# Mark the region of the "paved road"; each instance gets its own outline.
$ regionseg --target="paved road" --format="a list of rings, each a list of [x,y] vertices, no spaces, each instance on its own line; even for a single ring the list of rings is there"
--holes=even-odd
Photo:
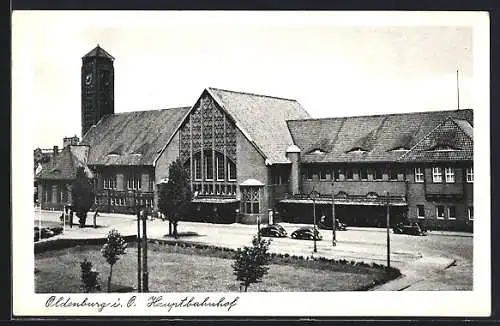
[[[472,290],[472,275],[473,239],[471,234],[438,232],[434,231],[422,237],[390,233],[391,265],[398,268],[406,275],[409,283],[400,287],[404,287],[408,290]],[[331,230],[320,230],[324,240],[317,242],[317,252],[315,256],[377,263],[385,265],[387,260],[386,233],[384,229],[368,228],[349,228],[348,231],[337,231],[337,246],[333,247],[331,242],[332,236]],[[197,236],[183,237],[183,240],[201,242],[228,247],[237,248],[250,243],[252,237],[257,231],[257,225],[232,224],[228,225],[187,222],[180,222],[178,231],[192,233]],[[75,226],[70,230],[66,225],[66,232],[59,237],[70,238],[104,237],[111,227],[118,229],[123,235],[136,234],[136,219],[131,215],[101,213],[97,220],[98,228],[79,228]],[[270,251],[300,255],[313,255],[313,241],[301,240],[294,240],[290,238],[273,238]],[[163,238],[168,232],[168,223],[157,219],[148,222],[148,238]],[[39,224],[37,218],[41,215],[42,225],[56,225],[62,212],[35,211],[35,225]],[[282,223],[289,234],[301,225]],[[455,265],[445,269],[450,259],[455,260]],[[87,224],[92,223],[92,213],[88,214]],[[380,289],[395,290],[389,285]]]

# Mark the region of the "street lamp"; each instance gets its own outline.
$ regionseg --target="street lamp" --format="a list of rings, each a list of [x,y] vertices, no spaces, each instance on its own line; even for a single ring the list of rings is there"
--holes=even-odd
[[[313,202],[313,216],[314,230],[313,234],[314,246],[313,252],[316,253],[317,253],[317,247],[316,240],[317,234],[316,236],[317,231],[316,224],[316,216],[315,201],[319,196],[319,192],[318,192],[313,189],[309,195],[309,198],[311,198]]]
[[[334,182],[332,179],[332,246],[336,246],[336,224],[335,209],[334,186]]]

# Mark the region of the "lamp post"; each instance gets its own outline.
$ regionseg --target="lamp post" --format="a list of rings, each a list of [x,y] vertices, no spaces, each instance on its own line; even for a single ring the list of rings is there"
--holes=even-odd
[[[137,279],[138,293],[142,292],[142,286],[141,265],[141,261],[142,263],[141,256],[141,235],[140,228],[141,230],[140,223],[141,216],[140,215],[140,211],[136,211],[137,217],[137,258],[138,256],[137,265]]]
[[[313,216],[314,230],[313,235],[314,247],[313,252],[316,253],[317,253],[317,245],[316,241],[317,235],[316,236],[317,231],[316,224],[316,216],[315,201],[316,199],[319,195],[319,193],[313,189],[309,195],[313,202]]]
[[[390,215],[389,196],[389,192],[386,192],[386,223],[387,243],[387,267],[389,270],[390,266]]]
[[[143,286],[142,288],[143,292],[149,292],[148,285],[148,275],[147,254],[147,211],[145,207],[144,206],[141,210],[141,214],[143,225],[143,235],[142,239],[143,243],[142,245],[143,249]]]
[[[332,246],[336,247],[336,226],[335,207],[334,188],[334,182],[332,179]]]

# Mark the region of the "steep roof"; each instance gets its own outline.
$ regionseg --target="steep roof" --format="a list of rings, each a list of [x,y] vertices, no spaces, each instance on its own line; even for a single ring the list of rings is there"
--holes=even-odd
[[[212,96],[232,117],[236,122],[238,126],[256,145],[266,157],[267,162],[272,164],[279,163],[290,163],[285,155],[286,150],[288,146],[294,144],[285,120],[296,119],[305,119],[311,117],[300,104],[295,100],[255,94],[232,91],[215,88],[206,88]]]
[[[288,121],[288,126],[295,144],[301,149],[301,161],[310,163],[333,162],[387,162],[396,161],[404,154],[404,150],[409,150],[431,131],[449,117],[467,122],[472,130],[473,120],[473,110],[462,110],[434,111],[380,115],[298,120]]]
[[[89,146],[71,145],[65,148],[58,154],[51,157],[49,162],[42,164],[41,172],[37,174],[36,178],[44,180],[73,180],[76,176],[76,171],[78,167],[84,167],[86,175],[93,178],[93,174],[86,164],[86,160],[89,150]]]
[[[98,45],[95,48],[82,57],[83,58],[90,58],[97,57],[106,58],[112,60],[114,60],[114,57],[109,54],[108,52],[103,49]]]
[[[181,107],[159,110],[142,111],[121,113],[105,116],[83,136],[81,144],[90,146],[87,164],[92,165],[136,165],[134,166],[152,165],[156,158],[175,132],[179,124],[189,110],[189,107]]]
[[[413,161],[426,162],[467,160],[469,161],[473,160],[473,150],[472,127],[467,121],[454,119],[450,117],[444,120],[440,124],[424,137],[406,153],[400,159],[400,161]]]

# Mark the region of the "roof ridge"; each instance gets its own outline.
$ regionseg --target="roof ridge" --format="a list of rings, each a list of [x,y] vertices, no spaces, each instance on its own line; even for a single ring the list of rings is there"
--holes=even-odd
[[[259,94],[247,92],[237,91],[224,89],[212,87],[208,87],[209,89],[235,93],[248,95],[255,96],[270,98],[283,100],[297,102],[297,100],[295,99],[280,97],[262,94]]]
[[[363,115],[359,115],[332,117],[315,118],[295,119],[291,119],[286,122],[302,121],[329,120],[335,120],[351,118],[382,117],[394,116],[407,115],[414,115],[426,113],[426,114],[439,113],[453,112],[462,111],[471,111],[474,109],[462,109],[458,110],[447,110],[425,111],[417,111],[402,113],[375,114],[371,115],[369,114]],[[463,118],[458,120],[464,120]]]
[[[184,106],[180,107],[174,107],[161,109],[145,110],[129,111],[121,112],[117,112],[111,115],[111,116],[116,115],[130,114],[137,113],[145,112],[162,111],[171,110],[186,109],[191,107],[189,106]]]

